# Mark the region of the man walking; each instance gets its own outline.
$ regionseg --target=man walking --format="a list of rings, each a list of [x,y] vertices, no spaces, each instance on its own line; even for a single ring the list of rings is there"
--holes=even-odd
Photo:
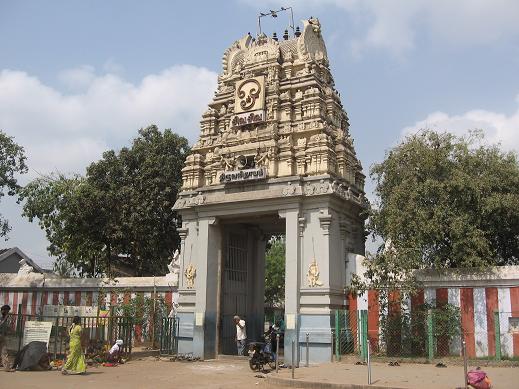
[[[3,367],[4,371],[12,371],[9,360],[8,352],[7,347],[7,340],[6,336],[10,330],[8,321],[9,317],[10,305],[3,305],[0,309],[1,316],[0,319],[0,352],[1,360]]]
[[[245,320],[240,319],[240,317],[235,315],[233,319],[236,326],[236,340],[238,355],[243,356],[245,351],[247,335],[246,334],[246,325]]]

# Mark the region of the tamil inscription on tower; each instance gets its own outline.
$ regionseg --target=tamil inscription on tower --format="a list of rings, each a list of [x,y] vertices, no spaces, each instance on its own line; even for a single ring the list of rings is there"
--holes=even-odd
[[[306,333],[310,333],[311,359],[317,361],[328,359],[331,345],[331,309],[345,305],[344,288],[347,282],[349,254],[364,254],[363,212],[366,205],[362,167],[355,153],[349,130],[348,118],[334,84],[319,20],[311,17],[293,37],[286,33],[280,41],[262,34],[254,38],[249,34],[233,43],[224,53],[217,91],[200,123],[200,136],[182,170],[183,178],[182,190],[174,207],[182,215],[179,298],[179,350],[207,358],[219,353],[233,353],[234,328],[231,316],[238,314],[246,317],[249,339],[259,338],[263,329],[265,243],[272,234],[284,234],[286,238],[285,343],[299,342]]]

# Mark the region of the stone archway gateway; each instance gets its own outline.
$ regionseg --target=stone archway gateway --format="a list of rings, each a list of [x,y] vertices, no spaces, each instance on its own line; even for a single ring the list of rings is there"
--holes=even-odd
[[[299,343],[309,333],[311,362],[330,360],[332,309],[345,306],[344,288],[348,269],[348,253],[364,254],[363,220],[361,213],[366,206],[362,168],[354,150],[347,117],[333,82],[319,19],[303,20],[303,28],[290,38],[287,31],[282,41],[261,34],[255,39],[249,34],[233,43],[223,54],[223,70],[218,79],[218,88],[208,110],[202,115],[200,136],[184,166],[182,190],[174,207],[182,217],[179,298],[179,352],[191,352],[203,358],[213,358],[219,353],[235,353],[232,315],[246,316],[249,339],[258,339],[263,329],[264,266],[266,235],[283,233],[286,238],[285,339],[285,356],[289,358],[292,339]]]

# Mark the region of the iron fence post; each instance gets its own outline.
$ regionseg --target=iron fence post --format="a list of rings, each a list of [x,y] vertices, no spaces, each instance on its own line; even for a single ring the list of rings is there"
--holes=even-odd
[[[306,367],[309,367],[309,334],[307,331],[306,336]]]
[[[359,357],[362,357],[362,320],[361,322],[362,311],[356,310],[355,312],[356,318],[355,316],[356,322],[356,340],[357,348],[359,355]]]
[[[276,358],[275,362],[276,366],[276,373],[280,372],[279,371],[279,349],[280,333],[276,334]]]
[[[333,362],[334,352],[334,337],[335,339],[334,329],[331,329],[331,339],[330,337],[331,345],[330,362]]]
[[[339,312],[338,308],[335,312],[335,357],[336,361],[340,361],[340,337],[339,318]]]
[[[368,314],[367,310],[362,310],[361,313],[361,327],[362,335],[361,333],[362,345],[362,357],[364,361],[367,361],[367,351],[369,346],[368,321]]]
[[[367,351],[367,361],[368,379],[368,385],[371,385],[371,363],[370,352],[370,348],[368,344]]]
[[[56,317],[55,322],[54,342],[54,360],[57,360],[57,348],[58,330],[58,317]]]
[[[295,353],[295,341],[293,338],[292,343],[292,353],[291,357],[292,361],[291,366],[291,373],[292,379],[294,379],[295,371],[295,359],[294,361]]]
[[[433,316],[432,311],[430,308],[427,312],[427,325],[428,343],[428,362],[432,362],[434,356],[433,343],[434,345],[433,328]]]
[[[16,329],[16,333],[18,337],[18,352],[20,351],[21,347],[22,339],[23,335],[22,330],[22,326],[23,316],[21,312],[22,312],[22,304],[18,304],[17,318]]]
[[[160,328],[159,337],[160,335],[159,350],[159,358],[162,354],[163,346],[164,333],[164,326],[167,324],[163,321],[165,320],[162,320],[162,324]]]
[[[501,348],[500,319],[499,312],[495,310],[494,315],[494,319],[495,339],[495,357],[497,361],[500,361],[502,357],[501,352]]]
[[[464,383],[463,387],[467,389],[467,376],[468,364],[466,352],[466,342],[463,338],[462,343],[462,349],[464,364]]]

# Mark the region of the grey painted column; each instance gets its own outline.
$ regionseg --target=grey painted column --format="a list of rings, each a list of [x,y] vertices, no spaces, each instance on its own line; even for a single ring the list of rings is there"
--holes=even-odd
[[[292,357],[291,352],[292,348],[291,346],[293,339],[296,343],[295,351],[296,349],[295,361],[299,361],[298,351],[299,349],[298,343],[300,292],[301,269],[300,246],[300,240],[298,227],[299,209],[292,209],[279,212],[280,217],[285,218],[286,224],[286,254],[285,277],[285,327],[286,325],[284,340],[284,357],[285,363],[290,363]]]
[[[250,291],[252,299],[251,319],[247,325],[251,330],[250,334],[247,328],[247,333],[249,340],[254,340],[263,341],[264,325],[265,288],[265,268],[266,240],[262,233],[258,230],[253,233],[254,243],[253,272],[250,272],[251,287]]]
[[[215,358],[216,354],[216,340],[217,322],[218,318],[217,313],[218,287],[218,261],[221,250],[221,232],[215,218],[203,218],[199,220],[197,256],[197,273],[195,281],[195,287],[197,291],[195,303],[195,320],[193,344],[193,351],[194,355],[206,359]]]

